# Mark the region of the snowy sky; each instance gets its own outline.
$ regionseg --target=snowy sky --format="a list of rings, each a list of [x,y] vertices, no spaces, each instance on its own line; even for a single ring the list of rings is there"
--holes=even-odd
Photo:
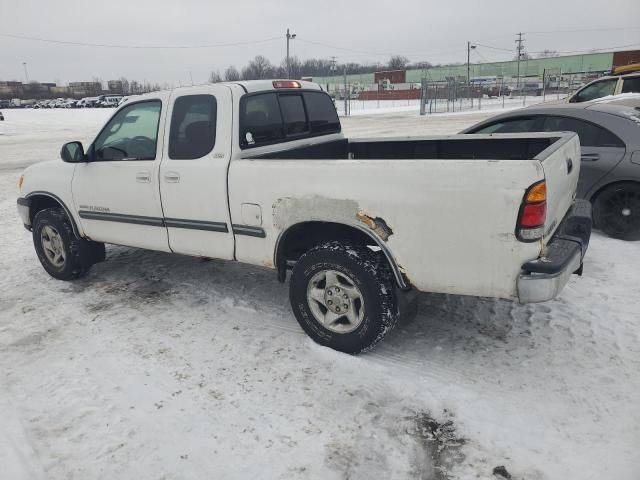
[[[640,2],[636,0],[582,0],[577,8],[575,1],[540,0],[536,2],[516,0],[405,0],[398,2],[371,0],[366,2],[281,0],[277,2],[242,0],[222,2],[211,0],[115,0],[98,2],[94,0],[0,0],[0,16],[4,19],[0,37],[0,80],[25,80],[23,62],[27,62],[29,79],[62,83],[100,78],[105,80],[125,76],[133,79],[173,84],[205,81],[212,69],[224,70],[230,64],[240,67],[257,54],[263,54],[276,64],[285,57],[285,31],[288,26],[299,36],[292,44],[292,53],[302,58],[336,56],[339,61],[386,61],[391,54],[403,54],[413,61],[425,60],[435,63],[466,61],[466,40],[496,48],[479,47],[472,57],[474,62],[510,59],[514,53],[498,49],[515,49],[515,33],[525,31],[525,48],[532,52],[550,49],[565,52],[633,45],[640,49]],[[163,47],[172,46],[215,45],[262,41],[258,43],[210,48],[185,49],[167,48],[109,48],[57,44],[8,37],[1,34],[35,37],[72,42]]]

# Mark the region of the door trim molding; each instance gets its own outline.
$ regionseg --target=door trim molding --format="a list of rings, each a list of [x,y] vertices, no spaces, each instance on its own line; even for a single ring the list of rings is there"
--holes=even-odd
[[[81,219],[104,221],[161,227],[200,230],[224,233],[229,233],[228,225],[224,222],[213,222],[172,218],[166,218],[142,216],[127,214],[110,213],[85,210],[81,210],[77,212]]]
[[[166,227],[210,231],[227,233],[229,232],[227,224],[224,222],[213,222],[194,220],[190,220],[171,218],[165,218],[164,223]]]
[[[265,238],[266,234],[264,228],[246,225],[233,224],[232,226],[234,234],[238,235],[253,236],[251,237]]]

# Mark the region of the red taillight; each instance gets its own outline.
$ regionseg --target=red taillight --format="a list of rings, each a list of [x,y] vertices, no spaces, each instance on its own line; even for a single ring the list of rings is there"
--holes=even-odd
[[[541,203],[533,204],[525,204],[523,207],[520,219],[520,227],[537,227],[545,224],[546,216],[546,201]]]
[[[274,88],[301,88],[301,86],[300,82],[293,80],[274,80],[272,83]]]
[[[522,241],[536,241],[543,237],[544,231],[544,225],[546,221],[546,185],[543,180],[532,185],[525,193],[518,220],[518,224],[516,228],[517,237]]]

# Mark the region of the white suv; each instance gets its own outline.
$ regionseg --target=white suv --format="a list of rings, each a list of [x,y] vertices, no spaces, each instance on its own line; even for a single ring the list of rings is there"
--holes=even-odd
[[[580,89],[568,98],[569,103],[576,103],[590,101],[607,96],[628,93],[640,93],[640,64],[637,64],[637,70],[636,65],[621,67],[613,71],[614,75],[601,78],[590,83]],[[633,71],[633,73],[625,74],[628,71]]]

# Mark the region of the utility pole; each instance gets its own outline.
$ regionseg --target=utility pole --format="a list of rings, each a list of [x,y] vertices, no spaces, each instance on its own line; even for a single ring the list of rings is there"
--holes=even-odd
[[[337,56],[331,56],[331,60],[329,70],[329,76],[332,77],[336,75],[337,68],[336,57]],[[329,91],[329,87],[327,84],[327,91]],[[334,85],[334,89],[335,91],[335,87]]]
[[[297,34],[291,34],[289,28],[287,28],[286,37],[286,56],[287,74],[287,78],[290,79],[291,77],[290,54],[290,40],[295,39],[296,35]]]
[[[521,32],[520,31],[517,35],[518,38],[516,39],[517,49],[517,82],[516,89],[519,90],[520,78],[520,63],[524,48],[523,43],[523,37],[522,39],[523,33]]]
[[[473,96],[471,92],[470,73],[470,52],[471,50],[476,48],[476,46],[475,45],[471,45],[471,44],[468,40],[467,45],[467,92],[471,99],[471,107],[473,107]]]
[[[26,82],[28,85],[29,81],[29,80],[27,68],[27,62],[22,62],[22,63],[24,69]]]

